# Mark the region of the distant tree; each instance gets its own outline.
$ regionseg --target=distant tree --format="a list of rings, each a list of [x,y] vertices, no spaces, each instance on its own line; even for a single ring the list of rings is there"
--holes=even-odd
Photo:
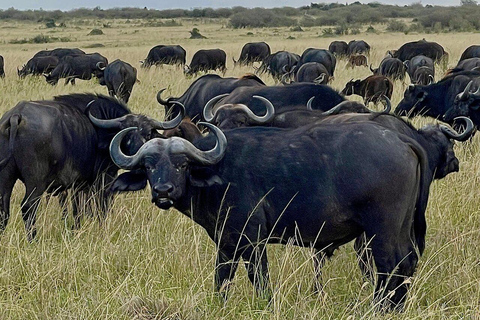
[[[460,0],[461,6],[474,6],[472,5],[476,6],[477,5],[477,1],[475,0]]]

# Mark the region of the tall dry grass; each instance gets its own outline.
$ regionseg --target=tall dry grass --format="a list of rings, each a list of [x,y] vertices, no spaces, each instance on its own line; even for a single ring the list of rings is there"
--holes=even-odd
[[[151,204],[149,190],[117,196],[107,220],[101,224],[95,219],[86,219],[78,232],[70,231],[71,218],[65,223],[61,218],[61,210],[55,198],[46,198],[42,201],[38,214],[38,239],[33,243],[27,243],[20,212],[20,203],[24,190],[20,182],[16,186],[12,201],[12,214],[8,227],[0,238],[0,319],[328,319],[480,319],[480,254],[479,136],[469,142],[457,145],[455,149],[461,165],[461,171],[433,183],[427,214],[428,228],[425,253],[418,266],[404,313],[385,315],[376,314],[372,303],[373,287],[361,277],[351,244],[342,247],[326,265],[323,274],[324,292],[320,296],[312,293],[314,278],[311,250],[290,246],[268,246],[273,295],[271,303],[256,297],[242,266],[237,273],[229,300],[225,303],[215,295],[213,288],[215,248],[203,229],[175,210],[163,211]],[[302,33],[281,29],[231,30],[221,23],[182,21],[183,27],[149,28],[139,26],[142,21],[112,21],[112,28],[104,29],[105,36],[87,36],[88,32],[102,22],[96,21],[79,22],[71,21],[65,29],[53,30],[53,36],[76,39],[71,43],[9,45],[11,39],[29,38],[41,33],[52,35],[39,24],[0,22],[0,52],[5,58],[6,79],[0,81],[0,111],[4,112],[23,100],[49,99],[56,95],[77,92],[108,92],[95,81],[77,81],[77,86],[50,86],[40,77],[21,80],[16,77],[16,67],[22,65],[38,50],[63,46],[83,48],[92,43],[103,43],[105,47],[85,51],[100,52],[111,60],[122,59],[138,67],[140,83],[135,85],[130,102],[131,111],[162,119],[164,110],[156,103],[155,96],[159,89],[167,86],[166,95],[179,96],[194,80],[185,78],[180,69],[170,66],[142,70],[138,61],[144,58],[151,47],[161,43],[183,45],[187,51],[187,62],[199,48],[222,48],[228,53],[227,76],[238,76],[254,70],[247,67],[233,69],[232,56],[237,58],[243,43],[251,41],[268,41],[273,51],[286,50],[300,53],[307,47],[326,48],[333,39],[317,37],[322,31],[318,28],[308,28]],[[398,48],[402,43],[423,38],[440,42],[450,54],[450,67],[468,45],[480,43],[480,34],[464,34],[410,35],[383,33],[338,37],[345,40],[364,38],[373,48],[369,60],[376,67],[388,49]],[[345,69],[346,60],[338,63],[333,87],[340,90],[350,78],[362,78],[370,74],[367,68]],[[394,106],[400,101],[406,84],[396,82],[393,96]],[[195,25],[208,39],[188,40],[189,32]],[[431,123],[433,119],[414,119],[415,126]],[[268,84],[274,84],[271,78],[262,76]],[[437,69],[437,80],[444,71]],[[297,39],[286,40],[291,35]]]

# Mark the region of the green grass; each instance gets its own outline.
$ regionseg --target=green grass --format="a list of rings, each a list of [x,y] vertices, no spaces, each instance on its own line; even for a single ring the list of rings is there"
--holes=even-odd
[[[273,297],[270,304],[256,296],[243,267],[239,267],[229,300],[225,303],[215,294],[213,284],[215,248],[203,229],[175,210],[163,211],[151,204],[149,191],[118,195],[106,222],[100,223],[95,218],[86,218],[81,229],[76,232],[70,231],[71,219],[66,223],[61,219],[61,210],[56,199],[44,197],[38,213],[38,239],[33,243],[27,243],[19,206],[25,190],[19,182],[16,186],[12,201],[12,215],[7,229],[0,237],[0,319],[286,319],[480,319],[480,200],[478,188],[480,180],[479,135],[470,142],[456,145],[455,150],[461,166],[460,171],[432,184],[427,216],[428,227],[425,253],[418,264],[404,314],[377,315],[372,304],[373,287],[362,278],[351,243],[343,246],[325,266],[323,275],[324,293],[319,296],[312,293],[314,277],[311,250],[290,246],[272,245],[268,247]],[[305,28],[303,33],[292,33],[288,28],[236,30],[202,20],[197,21],[181,20],[181,26],[144,28],[141,20],[126,24],[122,21],[112,21],[106,37],[102,38],[103,47],[86,51],[97,51],[112,60],[120,58],[137,67],[140,81],[134,87],[129,106],[133,111],[162,119],[164,110],[156,102],[155,95],[160,88],[167,87],[165,95],[180,95],[196,78],[186,79],[179,68],[167,66],[142,70],[138,61],[145,58],[150,48],[160,43],[181,44],[187,51],[187,62],[199,48],[223,48],[227,53],[227,76],[239,76],[254,69],[246,67],[233,69],[232,55],[237,59],[244,42],[266,40],[274,51],[286,49],[298,53],[309,47],[326,48],[333,39],[317,37],[322,34],[321,28]],[[45,28],[40,24],[15,23],[15,28],[5,28],[6,23],[0,23],[0,37],[4,42],[0,49],[5,59],[6,78],[0,81],[0,111],[4,112],[23,100],[49,99],[56,95],[77,92],[108,92],[95,81],[77,81],[77,86],[49,86],[42,77],[19,80],[15,68],[22,65],[38,50],[63,46],[84,48],[99,41],[88,36],[86,31],[98,26],[97,21],[82,21],[82,29],[73,26],[62,29],[55,36],[74,38],[77,42],[45,44],[8,44],[11,39],[34,37]],[[453,66],[464,48],[479,41],[476,34],[409,35],[382,33],[356,35],[370,43],[373,49],[369,61],[376,67],[388,49],[398,48],[402,43],[423,38],[440,42],[450,54],[449,66]],[[340,59],[332,86],[339,90],[352,78],[363,78],[370,74],[368,68],[345,69],[346,61]],[[406,84],[396,82],[392,101],[394,106],[401,100]],[[208,39],[190,40],[188,31],[196,26]],[[419,118],[413,121],[417,127],[432,123],[432,119]],[[269,84],[273,84],[271,77],[261,76]],[[337,39],[352,40],[354,36],[342,36]],[[444,71],[437,69],[437,80]],[[374,26],[378,30],[384,30],[385,26]],[[297,39],[286,40],[291,35]]]

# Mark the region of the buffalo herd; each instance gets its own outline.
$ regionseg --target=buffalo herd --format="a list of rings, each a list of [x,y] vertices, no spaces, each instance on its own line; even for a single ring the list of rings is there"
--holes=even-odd
[[[327,49],[308,48],[301,55],[283,50],[272,53],[267,42],[246,43],[234,65],[248,67],[256,72],[238,78],[207,74],[197,78],[180,97],[162,97],[163,89],[158,92],[156,99],[166,110],[163,121],[132,113],[127,106],[134,84],[138,82],[136,68],[120,59],[110,62],[102,54],[62,48],[37,52],[18,72],[18,76],[44,75],[48,83],[54,85],[63,78],[66,84],[95,77],[107,88],[110,96],[82,93],[57,96],[50,100],[22,101],[5,113],[0,121],[0,230],[6,229],[10,214],[10,199],[15,182],[21,179],[26,189],[21,209],[28,240],[33,240],[36,234],[35,221],[40,198],[45,192],[58,197],[62,204],[71,196],[75,229],[80,227],[81,194],[97,200],[99,216],[105,216],[116,193],[141,190],[150,185],[152,202],[160,209],[176,209],[203,227],[216,246],[215,281],[217,290],[225,294],[241,259],[245,260],[248,277],[259,294],[271,297],[266,243],[290,243],[314,249],[316,284],[319,289],[322,263],[341,246],[354,240],[362,271],[375,283],[375,300],[383,311],[402,309],[412,275],[426,247],[426,211],[431,183],[459,170],[459,162],[453,151],[454,141],[468,141],[480,125],[480,46],[467,47],[456,67],[435,83],[435,67],[448,59],[448,54],[440,44],[423,39],[403,44],[399,49],[389,51],[375,70],[370,63],[372,74],[364,79],[350,80],[340,93],[328,85],[340,59],[348,60],[348,67],[366,66],[371,48],[364,40],[333,41]],[[187,77],[211,70],[226,71],[226,52],[220,49],[198,50],[187,66],[185,49],[178,45],[159,45],[152,48],[140,65],[144,68],[166,64],[182,66]],[[411,80],[400,102],[391,114],[391,99],[395,80],[405,83],[406,73]],[[449,124],[427,125],[418,129],[401,116],[413,117],[417,115],[433,117]],[[268,72],[278,83],[269,87],[258,77]],[[369,102],[386,104],[384,111],[371,111]],[[349,101],[344,97],[353,94],[361,96],[365,104]],[[4,77],[4,60],[0,55],[0,76]]]

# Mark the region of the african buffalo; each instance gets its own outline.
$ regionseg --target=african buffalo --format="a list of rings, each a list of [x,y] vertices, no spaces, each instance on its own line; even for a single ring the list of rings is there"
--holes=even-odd
[[[436,83],[429,85],[411,85],[405,90],[403,98],[395,109],[395,114],[404,115],[411,117],[418,115],[427,116],[435,118],[440,118],[444,116],[448,109],[453,106],[456,96],[463,91],[469,82],[474,78],[480,77],[480,72],[476,71],[462,71],[448,76]]]
[[[403,81],[405,77],[405,67],[402,61],[396,58],[386,57],[381,62],[377,69],[373,69],[370,64],[370,69],[374,75],[382,75],[392,80],[392,81],[399,80]]]
[[[77,48],[55,48],[57,49],[49,50],[43,50],[36,53],[33,57],[48,56],[54,56],[60,59],[64,58],[65,56],[74,55],[84,54],[86,53],[82,50]]]
[[[346,56],[347,54],[348,44],[344,41],[335,41],[331,42],[328,48],[328,50],[336,56],[339,57]]]
[[[107,86],[108,91],[110,96],[115,96],[127,104],[134,85],[137,80],[137,70],[128,63],[118,59],[111,63],[106,66],[104,66],[102,62],[97,63],[97,68],[102,72],[97,75],[100,84]]]
[[[447,74],[451,74],[463,71],[470,71],[475,70],[480,71],[480,58],[469,58],[459,61],[458,64],[453,69],[449,70]]]
[[[307,48],[302,54],[298,63],[297,62],[296,71],[304,64],[310,62],[317,62],[323,64],[328,71],[329,75],[333,77],[336,65],[336,59],[334,55],[330,51],[323,49]]]
[[[103,63],[103,65],[108,65],[108,59],[98,53],[93,53],[91,54],[83,54],[67,56],[61,59],[56,67],[52,70],[50,74],[44,74],[46,80],[49,84],[56,85],[60,78],[66,78],[65,83],[66,86],[70,82],[73,86],[75,83],[75,79],[90,80],[92,75],[96,75],[101,71],[97,68],[99,63]]]
[[[58,65],[59,59],[55,56],[37,56],[39,57],[34,57],[29,60],[20,70],[17,67],[17,73],[20,78],[22,78],[30,74],[35,76],[36,75],[41,75],[45,73],[50,73]]]
[[[130,154],[135,153],[143,142],[149,138],[150,129],[164,129],[177,125],[180,121],[180,116],[170,123],[161,123],[142,116],[131,115],[128,108],[114,99],[94,94],[72,94],[56,97],[52,100],[32,101],[23,101],[4,114],[0,120],[0,148],[2,156],[0,164],[0,230],[4,230],[8,222],[10,214],[10,198],[14,184],[19,179],[24,183],[26,191],[21,208],[28,239],[32,240],[36,236],[35,220],[40,198],[44,192],[59,194],[69,189],[73,189],[73,203],[79,203],[78,191],[89,192],[89,197],[99,198],[101,213],[107,211],[111,197],[108,187],[115,177],[118,169],[112,162],[107,149],[113,136],[124,127],[137,126],[142,128],[141,137],[136,134],[129,136],[130,143],[123,148]],[[93,116],[101,122],[107,119],[114,119],[118,126],[97,127],[88,116]],[[75,227],[79,227],[79,217],[74,209]]]
[[[206,50],[198,50],[194,55],[189,66],[186,64],[184,72],[187,75],[194,75],[201,71],[205,72],[209,70],[214,70],[219,69],[224,75],[226,71],[226,54],[224,50],[218,49],[210,49]]]
[[[165,89],[160,90],[157,95],[157,101],[165,107],[165,114],[168,120],[175,100],[185,105],[186,111],[186,115],[196,122],[200,120],[203,108],[210,99],[218,95],[232,92],[235,88],[245,86],[252,86],[257,87],[265,85],[261,79],[254,75],[249,74],[239,78],[235,78],[231,77],[227,78],[223,78],[218,75],[210,74],[201,77],[194,81],[186,91],[179,97],[170,97],[165,100],[161,98],[161,94]]]
[[[407,70],[407,72],[413,84],[417,84],[426,85],[434,82],[435,68],[434,61],[430,58],[423,55],[420,55],[413,57],[409,60],[404,61],[404,64]]]
[[[366,105],[370,102],[378,103],[384,95],[390,99],[392,95],[393,89],[393,84],[391,80],[384,76],[380,75],[372,75],[362,80],[351,80],[346,84],[344,89],[342,90],[342,94],[346,95],[350,95],[355,94],[362,96]]]
[[[234,61],[234,66],[239,65],[239,66],[244,65],[249,65],[255,63],[253,62],[258,62],[262,61],[266,58],[271,54],[271,50],[269,45],[265,42],[252,42],[250,43],[246,43],[243,47],[241,51],[239,59],[237,61],[232,57],[233,63]]]
[[[443,118],[443,120],[449,123],[453,122],[456,117],[463,116],[468,116],[473,122],[477,128],[480,128],[480,111],[479,113],[480,105],[480,78],[475,78],[470,81],[462,92],[458,93],[455,99],[452,107],[448,109]]]
[[[331,77],[327,68],[323,64],[316,62],[308,62],[303,64],[296,70],[295,77],[295,82],[309,82],[317,84],[327,84]]]
[[[354,54],[356,55],[351,55],[348,60],[346,67],[349,68],[353,68],[357,66],[368,66],[367,61],[367,57],[363,55],[359,54]]]
[[[186,52],[184,48],[179,45],[173,45],[169,46],[163,45],[157,45],[150,50],[145,60],[141,61],[142,67],[149,68],[153,65],[157,66],[162,64],[181,65],[185,65],[186,61]]]
[[[347,53],[348,57],[354,54],[364,54],[368,55],[370,51],[371,48],[369,44],[362,40],[353,40],[348,43]]]
[[[448,55],[442,46],[435,42],[429,42],[424,39],[417,41],[409,42],[404,44],[397,50],[393,53],[393,57],[405,61],[409,60],[416,56],[422,55],[431,58],[433,61],[438,62],[443,59],[448,59]]]
[[[365,233],[378,270],[375,300],[386,309],[401,307],[405,300],[409,282],[405,280],[412,276],[423,248],[426,228],[425,213],[430,183],[427,173],[427,156],[425,151],[416,141],[383,126],[370,122],[366,123],[324,124],[311,124],[293,130],[261,127],[239,128],[223,132],[212,124],[206,124],[214,134],[200,139],[193,144],[181,138],[151,139],[133,156],[125,156],[119,147],[123,139],[133,128],[122,131],[111,142],[110,153],[115,163],[125,170],[143,169],[152,191],[152,201],[161,209],[175,208],[202,226],[218,249],[215,272],[216,290],[226,290],[234,277],[240,258],[244,259],[249,278],[258,292],[269,296],[268,262],[265,247],[266,243],[290,243],[315,249],[315,274],[319,277],[323,256],[331,257],[337,248]],[[129,185],[128,175],[121,175],[113,184]],[[138,190],[135,182],[129,190]]]
[[[267,72],[271,74],[275,81],[286,81],[285,77],[291,77],[299,60],[300,60],[300,56],[296,54],[285,51],[278,51],[278,52],[271,54],[266,58],[263,61],[261,65],[257,70],[257,72],[262,73]]]

